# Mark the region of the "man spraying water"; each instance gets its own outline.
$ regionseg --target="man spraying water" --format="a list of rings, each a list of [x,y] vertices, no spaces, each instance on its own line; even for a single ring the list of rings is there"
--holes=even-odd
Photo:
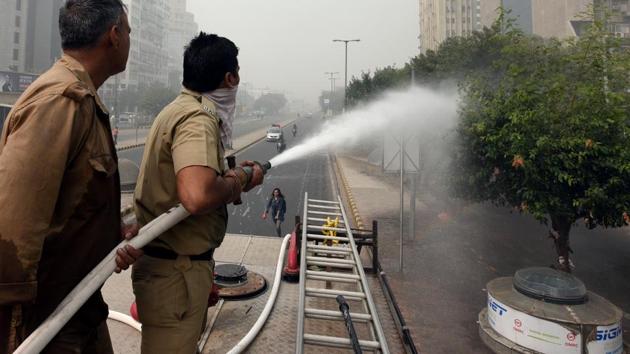
[[[413,88],[409,90],[391,93],[360,110],[349,112],[326,124],[321,131],[301,144],[290,149],[267,162],[248,162],[243,166],[230,169],[221,176],[216,171],[214,178],[226,179],[230,185],[250,186],[262,183],[262,175],[272,168],[296,160],[320,150],[353,145],[387,128],[391,130],[404,126],[407,130],[424,131],[431,135],[452,125],[456,116],[457,100],[455,95],[442,94],[422,88]],[[92,292],[98,289],[115,268],[115,251],[112,251],[71,293],[37,331],[30,336],[16,352],[23,354],[38,353],[59,329],[76,311]],[[168,211],[168,207],[175,206],[177,202],[166,202],[160,206],[166,212],[143,227],[138,236],[131,241],[137,249],[142,247],[148,242],[190,215],[189,211],[195,212],[194,208],[188,211],[181,206]],[[195,98],[195,104],[201,107],[205,113],[199,113],[211,118],[210,121],[216,123],[219,118],[202,107],[209,102],[200,95],[193,96],[194,92],[190,96]],[[134,279],[147,279],[149,275],[139,272],[134,275]],[[163,184],[164,180],[157,178],[150,179],[152,184]],[[140,176],[139,183],[148,183],[149,179]],[[147,149],[157,142],[148,139]],[[169,328],[177,328],[179,322],[172,322]],[[165,347],[155,352],[168,352],[170,347]],[[218,144],[219,136],[215,130],[214,142]],[[177,267],[188,268],[186,260]],[[151,134],[156,136],[156,128],[158,117]],[[180,103],[177,98],[168,108]],[[233,200],[230,193],[224,204]],[[207,301],[209,288],[203,295]],[[154,295],[153,299],[162,296],[159,292]],[[203,185],[202,180],[198,180],[198,186]],[[146,155],[143,164],[148,164]],[[159,140],[158,136],[151,139]],[[199,296],[202,292],[194,293]]]
[[[227,224],[227,204],[239,200],[241,194],[262,183],[264,171],[262,165],[248,161],[235,168],[226,170],[223,162],[224,147],[230,144],[237,87],[239,82],[238,48],[229,39],[201,32],[186,48],[184,56],[184,88],[179,96],[157,116],[148,137],[135,196],[135,211],[139,224],[144,225],[180,202],[191,215],[144,247],[145,255],[133,269],[132,278],[140,322],[143,324],[141,353],[195,353],[197,341],[207,313],[208,295],[212,287],[213,273],[213,252],[221,243],[225,235]]]

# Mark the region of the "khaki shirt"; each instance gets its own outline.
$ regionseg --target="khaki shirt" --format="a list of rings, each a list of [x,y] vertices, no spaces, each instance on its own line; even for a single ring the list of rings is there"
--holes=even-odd
[[[120,242],[120,190],[116,151],[111,137],[108,114],[100,100],[89,76],[80,63],[71,57],[64,55],[53,67],[33,82],[17,101],[6,120],[0,142],[0,305],[29,302],[35,300],[39,317],[46,317],[75,285]],[[107,316],[107,307],[98,291],[75,317],[84,317],[97,324]]]
[[[178,97],[161,111],[156,118],[146,141],[143,159],[134,196],[136,218],[141,225],[145,225],[180,202],[177,192],[177,172],[188,166],[204,166],[214,169],[220,176],[224,169],[224,153],[220,138],[220,122],[213,103],[198,93],[184,89]],[[170,249],[180,255],[197,255],[218,247],[224,238],[227,222],[227,208],[223,206],[207,214],[190,216],[156,239],[149,245]]]

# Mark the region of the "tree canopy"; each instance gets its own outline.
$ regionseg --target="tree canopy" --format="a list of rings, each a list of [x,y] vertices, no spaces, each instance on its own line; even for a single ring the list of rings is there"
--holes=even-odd
[[[162,85],[156,83],[139,89],[140,93],[140,104],[139,106],[140,110],[151,117],[151,119],[155,118],[163,108],[167,105],[177,96],[177,92],[163,85]]]
[[[277,93],[270,93],[260,96],[254,103],[254,110],[262,110],[268,114],[275,114],[287,104],[287,100],[283,94]]]
[[[409,84],[411,67],[415,71],[418,84],[433,86],[449,81],[458,83],[460,91],[460,114],[452,158],[451,181],[456,196],[475,201],[490,201],[496,204],[514,207],[523,212],[529,213],[542,222],[551,221],[551,235],[555,241],[562,269],[568,270],[570,229],[575,222],[584,218],[588,227],[615,227],[624,225],[628,220],[626,212],[630,212],[630,52],[596,20],[579,38],[561,41],[526,35],[514,28],[502,13],[494,26],[467,37],[452,38],[444,42],[436,52],[430,51],[414,58],[401,69],[387,68],[353,79],[349,87],[352,104],[370,99],[386,89]]]
[[[568,240],[571,227],[579,218],[584,218],[588,227],[614,227],[625,225],[624,215],[630,208],[630,141],[628,77],[630,70],[630,56],[615,39],[607,34],[599,23],[594,23],[582,37],[570,41],[544,40],[514,32],[501,35],[511,39],[501,52],[502,56],[493,62],[493,70],[469,77],[462,86],[463,101],[458,132],[459,141],[454,158],[454,168],[458,171],[454,178],[456,190],[459,196],[478,201],[488,200],[500,205],[509,205],[531,214],[542,222],[552,221],[551,236],[555,239],[561,266],[567,271],[570,248]]]

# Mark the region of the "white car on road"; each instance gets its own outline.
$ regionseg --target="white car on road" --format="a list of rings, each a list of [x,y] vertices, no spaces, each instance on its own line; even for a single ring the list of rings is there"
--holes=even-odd
[[[283,133],[281,128],[277,126],[273,126],[267,130],[266,141],[270,142],[274,142],[282,139],[283,137]]]

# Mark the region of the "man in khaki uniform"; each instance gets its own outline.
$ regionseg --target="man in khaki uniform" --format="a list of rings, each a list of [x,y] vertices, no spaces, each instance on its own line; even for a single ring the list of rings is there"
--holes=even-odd
[[[32,83],[15,104],[5,123],[0,141],[0,287],[0,353],[10,353],[48,316],[85,275],[121,241],[123,235],[128,237],[138,232],[120,224],[120,190],[116,152],[112,140],[107,111],[97,95],[97,90],[108,77],[124,70],[129,52],[129,28],[123,4],[118,0],[68,0],[61,9],[59,19],[64,55],[52,68]],[[47,346],[43,353],[113,353],[106,324],[108,309],[100,292],[95,293]],[[126,269],[141,253],[129,247],[118,251],[117,266]]]
[[[250,181],[244,183],[236,176],[243,173],[237,169],[225,171],[223,147],[230,143],[232,122],[237,86],[239,82],[237,57],[238,49],[230,40],[201,32],[187,47],[184,56],[184,88],[179,96],[161,111],[155,120],[148,136],[135,194],[135,210],[139,224],[144,225],[180,202],[192,215],[163,234],[144,248],[145,256],[134,265],[132,275],[140,322],[143,324],[141,353],[148,354],[194,353],[205,320],[213,277],[213,252],[222,242],[227,226],[227,204],[239,199],[242,190],[246,191],[262,183],[263,173],[260,167],[250,162],[241,164],[253,167],[254,173]]]

